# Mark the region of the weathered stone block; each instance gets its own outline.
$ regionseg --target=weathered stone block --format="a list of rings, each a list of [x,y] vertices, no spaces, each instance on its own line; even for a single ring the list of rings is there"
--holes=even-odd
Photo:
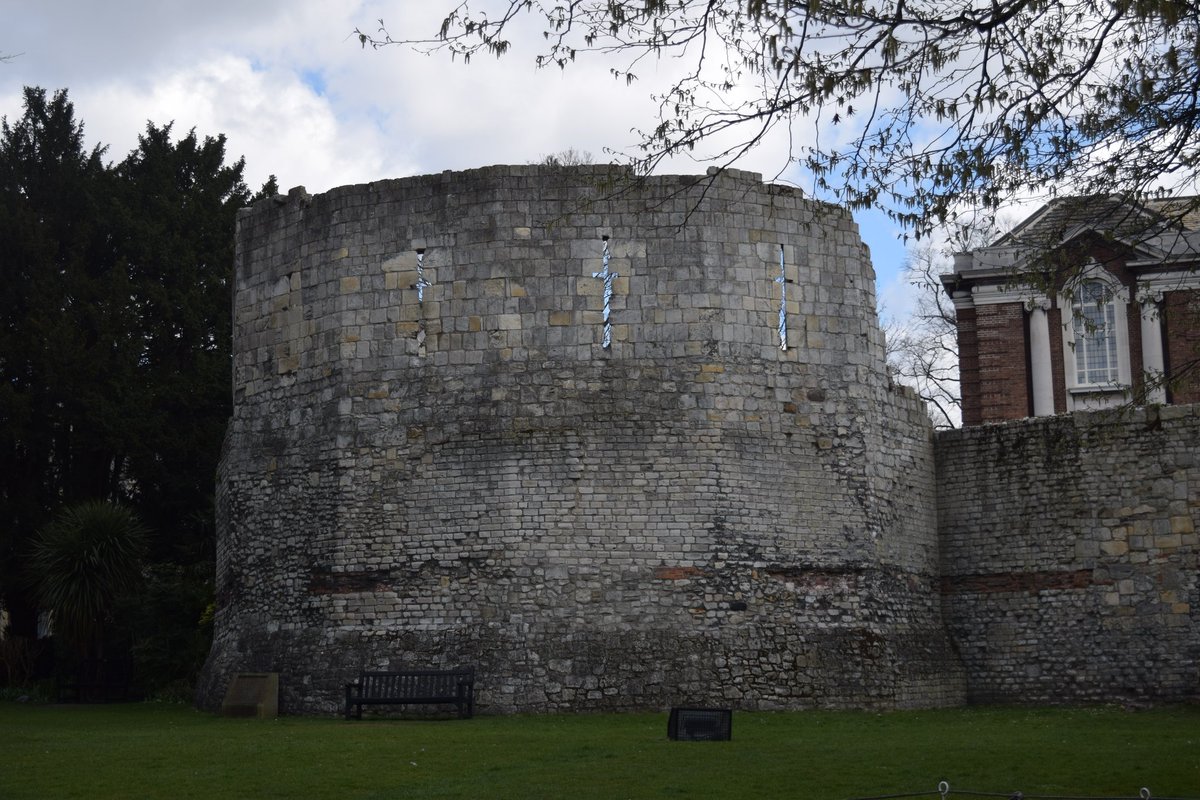
[[[916,398],[889,390],[876,323],[871,275],[846,213],[828,209],[829,227],[808,227],[816,206],[742,173],[720,178],[709,196],[693,177],[651,177],[637,193],[596,199],[593,178],[611,167],[554,170],[514,167],[379,182],[313,196],[304,207],[258,205],[241,226],[235,308],[235,362],[261,367],[240,372],[219,489],[218,615],[202,696],[210,699],[229,671],[278,665],[284,707],[296,711],[335,711],[341,684],[363,666],[474,663],[484,711],[661,708],[679,694],[752,708],[940,705],[962,701],[965,678],[941,620],[930,430]],[[276,334],[261,329],[273,285],[269,264],[303,250],[314,267],[303,296],[286,300],[313,327],[300,332],[329,352],[321,368],[305,358],[284,377],[272,370]],[[809,317],[842,352],[815,357],[801,340],[785,354],[777,348],[774,264],[756,246],[781,243],[812,259],[837,292],[789,285],[789,330],[797,340]],[[601,234],[609,234],[613,270],[613,347],[602,348]],[[425,262],[442,264],[441,277],[418,306],[413,288],[416,246],[431,246]],[[783,595],[780,581],[753,578],[754,571],[780,573],[814,599]],[[704,236],[676,231],[691,202]],[[811,405],[804,393],[818,385],[831,399]],[[660,568],[686,570],[687,579],[655,577]],[[571,216],[569,225],[542,227],[540,221]],[[804,407],[785,413],[780,397]]]

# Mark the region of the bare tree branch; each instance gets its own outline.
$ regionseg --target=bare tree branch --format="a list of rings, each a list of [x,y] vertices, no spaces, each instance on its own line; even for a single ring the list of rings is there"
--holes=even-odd
[[[469,59],[480,53],[503,56],[513,47],[509,34],[519,17],[532,18],[543,29],[544,45],[534,57],[537,65],[567,68],[586,53],[622,58],[612,75],[633,83],[647,58],[672,57],[691,66],[659,99],[659,116],[628,160],[643,175],[674,154],[692,153],[723,166],[759,143],[775,125],[813,124],[812,144],[792,155],[811,177],[814,191],[855,208],[878,206],[919,237],[970,208],[994,209],[1013,197],[1064,190],[1080,195],[1118,195],[1130,199],[1193,191],[1200,162],[1200,8],[1194,0],[840,0],[571,0],[549,4],[533,0],[465,0],[449,7],[439,31],[427,38],[393,38],[381,20],[375,32],[355,31],[364,48],[401,44]],[[840,130],[836,145],[822,146],[819,125]],[[738,140],[704,154],[702,147],[732,132]]]
[[[1008,225],[987,219],[957,230],[942,249],[927,241],[910,247],[905,266],[905,274],[909,284],[916,289],[916,304],[909,316],[902,320],[889,319],[884,322],[887,367],[893,380],[911,387],[927,403],[931,419],[937,427],[958,427],[961,423],[961,393],[959,380],[956,313],[952,302],[943,290],[940,275],[950,269],[950,253],[970,250],[990,242],[999,235],[999,225]]]

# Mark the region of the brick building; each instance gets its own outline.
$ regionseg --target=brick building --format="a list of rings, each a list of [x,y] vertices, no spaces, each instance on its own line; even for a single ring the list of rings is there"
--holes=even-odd
[[[1122,405],[1200,402],[1200,216],[1193,198],[1153,202],[1137,208],[1113,199],[1071,198],[1052,201],[993,244],[955,257],[955,272],[941,278],[956,307],[964,426]]]

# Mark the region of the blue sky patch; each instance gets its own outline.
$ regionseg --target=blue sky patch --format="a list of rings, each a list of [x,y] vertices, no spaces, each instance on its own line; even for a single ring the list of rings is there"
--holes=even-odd
[[[323,71],[318,69],[307,69],[300,72],[300,77],[303,83],[311,89],[318,96],[325,96],[327,83]]]

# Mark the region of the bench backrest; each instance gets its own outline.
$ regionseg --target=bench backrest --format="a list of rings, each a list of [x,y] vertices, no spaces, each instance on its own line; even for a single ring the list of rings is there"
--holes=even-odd
[[[362,697],[402,697],[407,698],[430,697],[445,697],[454,698],[460,695],[460,686],[469,686],[473,681],[473,670],[469,669],[449,670],[415,670],[388,672],[361,672],[359,685]]]

